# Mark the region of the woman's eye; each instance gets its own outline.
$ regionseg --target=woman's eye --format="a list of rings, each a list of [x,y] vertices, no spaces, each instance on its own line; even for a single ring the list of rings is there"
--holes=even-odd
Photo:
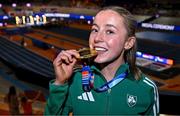
[[[107,30],[106,33],[109,34],[113,34],[114,32],[110,30]]]
[[[91,32],[97,32],[97,29],[91,29]]]

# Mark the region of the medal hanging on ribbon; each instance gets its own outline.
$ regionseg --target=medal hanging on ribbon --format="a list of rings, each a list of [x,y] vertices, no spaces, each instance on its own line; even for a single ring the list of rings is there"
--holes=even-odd
[[[127,71],[123,73],[122,73],[115,77],[111,80],[100,87],[99,88],[95,88],[94,85],[94,76],[92,71],[91,70],[89,65],[91,61],[97,54],[94,50],[91,50],[87,48],[84,48],[79,50],[80,55],[80,59],[82,62],[83,66],[81,71],[82,75],[82,89],[86,92],[92,91],[90,90],[92,89],[97,92],[104,92],[108,90],[109,89],[110,89],[122,81],[127,75],[128,74]]]
[[[91,84],[92,77],[91,77],[93,74],[90,68],[90,63],[94,61],[93,60],[97,54],[98,53],[94,50],[89,48],[83,48],[79,50],[78,51],[80,55],[80,56],[79,60],[81,61],[81,63],[83,66],[81,71],[82,75],[82,86],[83,90],[87,92],[91,91],[92,87],[92,82]]]

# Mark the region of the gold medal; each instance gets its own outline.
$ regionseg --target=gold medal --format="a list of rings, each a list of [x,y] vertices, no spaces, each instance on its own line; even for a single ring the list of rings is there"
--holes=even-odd
[[[79,49],[78,51],[80,55],[81,56],[77,59],[83,60],[84,59],[89,59],[97,55],[97,51],[93,49],[87,48],[81,48],[83,49]]]
[[[78,59],[78,62],[75,64],[74,69],[74,70],[78,69],[82,69],[83,67],[83,65],[89,65],[92,61],[93,63],[93,58],[94,60],[95,56],[97,56],[97,51],[93,49],[87,48],[82,48],[78,50],[78,51],[80,55],[80,57],[76,59]]]

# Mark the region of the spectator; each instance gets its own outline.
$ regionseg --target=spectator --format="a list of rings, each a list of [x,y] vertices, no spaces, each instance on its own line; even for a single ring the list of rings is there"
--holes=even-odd
[[[9,111],[11,115],[16,115],[20,114],[19,108],[19,104],[18,97],[16,92],[16,88],[14,86],[10,86],[9,91],[5,98],[5,102],[8,103]]]
[[[21,97],[21,106],[23,109],[23,114],[26,115],[32,115],[33,114],[33,110],[32,105],[39,97],[41,95],[41,91],[38,91],[38,92],[35,98],[31,100],[26,97],[28,96],[25,96],[25,95]]]

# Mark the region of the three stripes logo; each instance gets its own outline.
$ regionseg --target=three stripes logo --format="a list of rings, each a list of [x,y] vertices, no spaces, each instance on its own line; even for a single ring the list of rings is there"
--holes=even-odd
[[[91,92],[86,92],[82,93],[82,95],[78,96],[77,99],[81,100],[94,102],[95,101],[93,96]]]

